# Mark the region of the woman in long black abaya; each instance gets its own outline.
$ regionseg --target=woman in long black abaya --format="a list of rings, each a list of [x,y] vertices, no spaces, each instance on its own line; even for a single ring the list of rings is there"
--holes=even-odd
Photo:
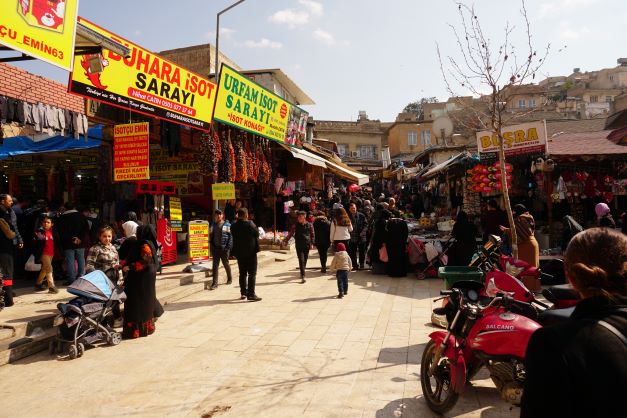
[[[403,277],[407,275],[407,269],[408,261],[407,250],[408,228],[407,224],[403,219],[397,218],[392,218],[387,223],[386,245],[388,254],[388,267],[387,271],[389,276],[394,277]]]
[[[369,252],[370,263],[374,274],[383,274],[387,269],[386,264],[380,260],[379,251],[385,242],[386,238],[386,227],[388,219],[391,217],[391,213],[383,208],[382,206],[378,206],[374,215],[374,223]]]
[[[129,255],[123,263],[123,271],[128,272],[124,282],[124,289],[127,296],[124,308],[123,338],[134,338],[143,337],[151,334],[155,331],[154,320],[156,293],[157,252],[152,237],[156,236],[153,225],[141,225],[137,230],[137,239],[129,250]]]

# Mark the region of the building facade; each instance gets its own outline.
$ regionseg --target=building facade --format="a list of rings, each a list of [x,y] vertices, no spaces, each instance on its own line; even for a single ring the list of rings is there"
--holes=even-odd
[[[366,113],[362,111],[359,115],[357,122],[347,121],[330,121],[326,120],[314,121],[315,137],[332,141],[337,144],[338,153],[342,159],[350,165],[357,161],[381,161],[381,151],[384,144],[384,136],[387,125],[377,120],[369,120]]]
[[[390,155],[392,159],[401,159],[405,156],[417,154],[434,145],[436,140],[432,135],[432,122],[429,120],[418,122],[414,113],[400,113],[396,120],[386,131],[385,137],[390,150]]]

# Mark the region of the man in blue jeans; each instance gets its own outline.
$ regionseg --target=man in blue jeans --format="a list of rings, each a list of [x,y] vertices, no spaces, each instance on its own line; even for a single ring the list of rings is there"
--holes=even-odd
[[[64,206],[65,210],[59,219],[57,224],[61,241],[61,245],[64,252],[66,271],[66,280],[63,285],[71,285],[75,279],[85,274],[85,262],[83,242],[89,231],[89,225],[84,215],[76,210],[73,203],[67,202]],[[75,262],[78,264],[78,271],[76,271]]]

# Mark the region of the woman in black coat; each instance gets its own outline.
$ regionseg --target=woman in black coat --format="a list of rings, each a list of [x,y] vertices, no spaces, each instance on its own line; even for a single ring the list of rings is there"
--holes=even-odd
[[[408,258],[407,253],[408,226],[404,219],[398,218],[392,218],[387,223],[386,245],[388,256],[387,272],[390,277],[403,277],[407,275]]]
[[[326,274],[326,269],[327,255],[330,244],[330,222],[323,211],[320,211],[316,217],[313,223],[315,239],[315,244],[318,251],[321,265],[321,272]]]
[[[368,257],[373,268],[373,272],[376,273],[380,271],[382,262],[380,259],[379,252],[381,248],[386,242],[387,230],[387,221],[391,218],[392,214],[387,210],[383,206],[379,205],[374,215],[373,231],[368,252]]]
[[[456,221],[452,230],[452,236],[455,240],[455,242],[448,253],[449,256],[448,265],[455,266],[467,266],[470,262],[477,249],[476,237],[477,235],[477,229],[475,225],[469,221],[467,214],[464,211],[460,211],[457,216]]]
[[[627,410],[627,398],[624,393],[627,382],[627,256],[627,236],[607,228],[593,228],[577,234],[570,242],[565,255],[565,271],[573,286],[584,299],[578,303],[569,321],[538,329],[532,336],[526,352],[526,378],[521,411],[521,418],[534,417],[624,417]]]
[[[142,337],[152,334],[155,330],[154,322],[156,303],[156,277],[158,260],[156,246],[156,234],[152,225],[140,225],[137,230],[137,240],[133,241],[127,257],[122,263],[124,272],[128,274],[124,281],[124,289],[127,296],[124,308],[123,338],[135,338]]]

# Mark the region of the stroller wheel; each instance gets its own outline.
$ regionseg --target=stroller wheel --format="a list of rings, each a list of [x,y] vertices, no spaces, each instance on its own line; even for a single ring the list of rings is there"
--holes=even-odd
[[[122,337],[121,333],[117,332],[113,332],[109,335],[108,340],[109,345],[117,345],[122,341]]]
[[[78,355],[77,346],[73,344],[69,346],[68,353],[70,359],[76,359]]]
[[[85,351],[85,347],[83,343],[78,343],[77,346],[77,357],[82,357]]]

